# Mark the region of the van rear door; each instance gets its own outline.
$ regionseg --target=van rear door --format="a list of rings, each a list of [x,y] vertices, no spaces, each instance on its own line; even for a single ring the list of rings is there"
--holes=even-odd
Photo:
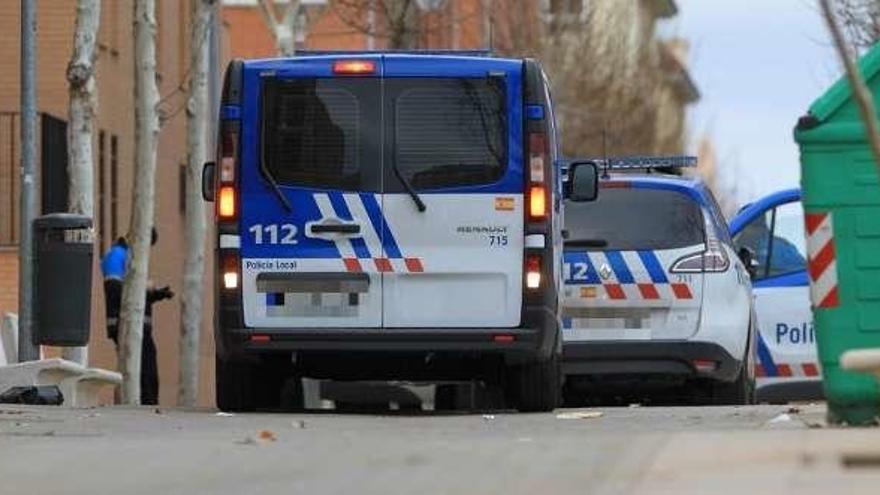
[[[261,89],[244,91],[243,121],[249,123],[242,131],[242,173],[240,185],[243,307],[246,326],[275,328],[356,327],[380,327],[382,322],[382,276],[372,260],[384,257],[381,236],[385,224],[376,211],[382,179],[381,78],[381,58],[377,56],[360,57],[373,64],[374,74],[354,76],[335,75],[328,60],[273,61],[271,68],[257,67],[245,71],[245,87]]]
[[[521,61],[433,57],[431,61],[403,55],[386,55],[384,86],[385,154],[384,191],[381,202],[385,220],[384,248],[388,261],[384,271],[383,318],[385,327],[512,327],[521,324],[524,235]],[[420,211],[408,187],[424,202],[425,210]]]

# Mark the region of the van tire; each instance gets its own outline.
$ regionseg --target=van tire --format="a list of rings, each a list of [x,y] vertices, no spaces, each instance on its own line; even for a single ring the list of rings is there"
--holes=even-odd
[[[250,385],[251,381],[251,365],[222,358],[218,355],[215,359],[215,369],[216,405],[219,410],[226,412],[247,412],[256,409]]]
[[[507,384],[512,388],[510,395],[514,402],[514,406],[521,412],[550,412],[558,406],[561,393],[561,369],[559,355],[554,352],[548,360],[532,363],[514,368],[511,378],[512,383]]]
[[[216,406],[223,412],[249,412],[258,409],[276,409],[282,405],[282,389],[288,377],[287,369],[275,360],[264,360],[256,362],[243,362],[228,360],[217,357],[215,363]],[[303,398],[300,390],[299,398]]]

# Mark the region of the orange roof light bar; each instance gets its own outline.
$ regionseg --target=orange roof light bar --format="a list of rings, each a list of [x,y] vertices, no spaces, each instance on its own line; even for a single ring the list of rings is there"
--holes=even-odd
[[[376,67],[374,61],[356,60],[340,60],[333,63],[333,74],[350,75],[359,75],[374,74],[376,71]]]

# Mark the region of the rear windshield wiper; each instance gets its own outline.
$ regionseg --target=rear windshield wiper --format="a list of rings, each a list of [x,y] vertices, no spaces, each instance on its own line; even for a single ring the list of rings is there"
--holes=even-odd
[[[293,211],[292,206],[287,198],[281,190],[279,185],[277,181],[274,176],[270,173],[266,167],[263,168],[264,176],[279,200],[283,205],[288,213],[292,213]]]
[[[416,205],[419,212],[423,212],[426,211],[426,206],[416,191],[409,182],[403,175],[397,165],[397,163],[394,163],[393,170],[396,176],[400,181],[404,187],[406,191],[410,196]]]
[[[564,247],[598,248],[603,248],[608,246],[608,241],[603,239],[578,239],[576,240],[568,240],[564,242]]]

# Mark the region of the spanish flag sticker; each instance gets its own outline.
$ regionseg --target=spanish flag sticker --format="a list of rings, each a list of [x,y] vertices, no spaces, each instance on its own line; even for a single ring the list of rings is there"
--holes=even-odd
[[[580,294],[581,298],[589,299],[596,298],[597,292],[596,287],[582,287],[580,290]]]
[[[515,208],[515,202],[514,198],[510,197],[495,197],[495,207],[496,211],[513,211]]]

